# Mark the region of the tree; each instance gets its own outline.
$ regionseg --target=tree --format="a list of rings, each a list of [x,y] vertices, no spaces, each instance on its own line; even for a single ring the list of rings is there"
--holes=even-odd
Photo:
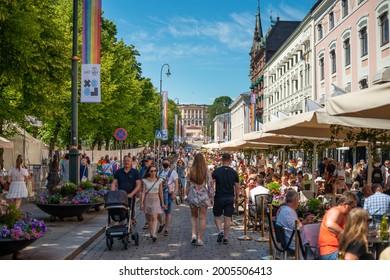
[[[213,124],[213,120],[217,115],[229,112],[229,107],[233,101],[230,97],[226,96],[222,96],[215,99],[212,105],[208,106],[207,110],[208,118],[207,125],[211,125]]]

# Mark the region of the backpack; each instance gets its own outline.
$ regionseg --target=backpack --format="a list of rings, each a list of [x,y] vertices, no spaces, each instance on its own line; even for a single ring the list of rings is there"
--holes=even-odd
[[[381,165],[378,167],[373,166],[372,177],[372,183],[382,183],[383,181],[382,171],[381,169],[382,165]]]

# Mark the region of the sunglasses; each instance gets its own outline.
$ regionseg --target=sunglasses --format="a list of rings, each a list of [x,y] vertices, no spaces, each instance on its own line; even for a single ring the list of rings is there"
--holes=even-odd
[[[156,170],[150,170],[150,172],[156,172]]]

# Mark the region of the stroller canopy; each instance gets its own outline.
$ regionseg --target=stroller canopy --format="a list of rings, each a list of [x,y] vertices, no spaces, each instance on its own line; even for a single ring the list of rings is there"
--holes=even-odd
[[[128,199],[126,191],[120,190],[115,190],[117,191],[112,191],[108,192],[105,198],[105,207],[117,205],[123,205],[127,207],[128,205]]]

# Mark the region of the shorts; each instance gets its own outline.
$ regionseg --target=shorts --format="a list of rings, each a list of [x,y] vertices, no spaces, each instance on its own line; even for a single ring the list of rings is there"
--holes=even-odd
[[[223,215],[226,217],[232,217],[232,216],[234,213],[234,197],[224,197],[222,198],[215,198],[214,201],[213,212],[214,216],[218,217],[222,215]]]

